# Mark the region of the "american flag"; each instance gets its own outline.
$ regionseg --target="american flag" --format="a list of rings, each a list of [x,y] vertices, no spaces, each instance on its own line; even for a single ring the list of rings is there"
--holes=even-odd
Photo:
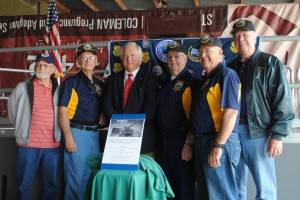
[[[44,38],[46,45],[51,46],[59,45],[61,44],[60,40],[59,27],[59,23],[58,14],[56,10],[56,5],[55,0],[51,0],[49,1],[48,10],[46,24],[46,30],[44,34]],[[61,51],[56,49],[54,50],[49,50],[48,53],[52,55],[55,61],[55,63],[57,70],[58,73],[57,74],[58,77],[62,76],[62,68],[61,55]]]

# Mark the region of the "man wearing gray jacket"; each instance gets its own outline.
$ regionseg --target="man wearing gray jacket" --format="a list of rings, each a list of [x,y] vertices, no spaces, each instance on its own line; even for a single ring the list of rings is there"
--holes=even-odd
[[[55,199],[58,187],[57,182],[57,173],[59,157],[59,150],[61,134],[58,124],[57,112],[58,94],[58,85],[56,80],[51,77],[55,70],[54,60],[52,56],[44,54],[37,55],[35,66],[35,75],[27,81],[19,83],[12,93],[8,101],[8,116],[15,129],[15,133],[17,149],[16,174],[18,187],[17,189],[18,199],[23,200],[29,200],[31,186],[38,169],[42,172],[43,193],[41,199],[46,200]]]

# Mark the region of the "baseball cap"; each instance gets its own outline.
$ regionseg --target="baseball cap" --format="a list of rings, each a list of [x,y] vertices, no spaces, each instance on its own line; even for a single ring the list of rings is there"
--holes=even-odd
[[[207,45],[205,44],[212,46],[217,46],[221,48],[222,48],[222,45],[220,39],[214,36],[211,36],[207,34],[203,35],[205,36],[200,37],[200,40],[198,45],[194,46],[194,48],[199,49],[200,46],[203,45]]]
[[[233,30],[232,28],[231,34],[234,35],[237,31],[241,30],[248,31],[255,31],[255,27],[253,23],[252,22],[248,20],[241,19],[239,20],[233,25]]]
[[[166,53],[170,52],[168,51],[179,52],[186,53],[186,51],[181,43],[177,42],[178,41],[174,41],[170,43],[167,45]]]
[[[55,63],[54,58],[49,54],[44,53],[37,55],[36,60],[37,63],[39,61],[42,60],[50,64],[54,64]]]
[[[84,43],[86,44],[83,44],[77,48],[76,53],[76,57],[78,57],[84,52],[90,52],[96,55],[96,47],[88,43]]]

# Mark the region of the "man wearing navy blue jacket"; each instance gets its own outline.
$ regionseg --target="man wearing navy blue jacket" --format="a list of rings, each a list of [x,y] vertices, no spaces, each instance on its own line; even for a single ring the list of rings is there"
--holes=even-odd
[[[186,67],[187,56],[183,47],[180,43],[174,41],[167,46],[167,62],[170,73],[166,81],[163,82],[158,97],[158,107],[157,111],[159,131],[160,155],[161,156],[160,163],[175,194],[175,200],[182,200],[186,199],[193,200],[195,199],[195,180],[192,155],[193,151],[193,138],[189,133],[188,122],[191,98],[190,85],[193,79],[192,75]]]

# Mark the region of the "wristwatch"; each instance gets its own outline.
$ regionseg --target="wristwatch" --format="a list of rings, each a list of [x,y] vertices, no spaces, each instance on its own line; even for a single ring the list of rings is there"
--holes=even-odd
[[[219,148],[223,149],[224,148],[224,144],[221,144],[215,143],[211,145],[213,146],[211,147],[215,148]]]

